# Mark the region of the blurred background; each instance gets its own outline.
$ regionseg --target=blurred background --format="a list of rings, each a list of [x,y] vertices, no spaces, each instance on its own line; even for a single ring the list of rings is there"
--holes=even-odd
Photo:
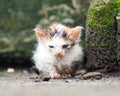
[[[7,68],[30,68],[33,64],[31,57],[35,48],[36,40],[33,30],[38,24],[42,26],[47,26],[54,22],[62,23],[68,26],[73,27],[79,25],[80,25],[85,27],[85,23],[87,11],[90,3],[93,0],[0,0],[0,69]]]

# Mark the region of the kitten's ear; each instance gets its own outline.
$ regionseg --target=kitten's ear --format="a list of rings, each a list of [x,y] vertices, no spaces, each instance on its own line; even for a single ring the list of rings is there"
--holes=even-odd
[[[78,26],[74,28],[72,28],[71,33],[69,37],[71,39],[74,41],[76,41],[79,37],[81,34],[80,34],[83,28],[82,26]]]
[[[41,38],[45,37],[45,35],[43,29],[39,28],[35,28],[34,30],[36,34],[36,36]]]
[[[78,26],[74,28],[73,27],[72,34],[75,38],[78,38],[83,28],[82,26]]]

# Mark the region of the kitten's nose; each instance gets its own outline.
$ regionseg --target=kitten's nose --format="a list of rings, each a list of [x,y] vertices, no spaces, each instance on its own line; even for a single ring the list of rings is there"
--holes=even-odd
[[[54,55],[57,57],[63,57],[63,54],[59,52]]]

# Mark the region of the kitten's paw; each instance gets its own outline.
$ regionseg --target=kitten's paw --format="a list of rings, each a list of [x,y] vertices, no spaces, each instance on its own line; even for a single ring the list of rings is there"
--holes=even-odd
[[[67,78],[71,78],[72,77],[71,74],[66,75],[69,77]]]
[[[62,73],[61,78],[71,78],[72,77],[71,74],[63,74]]]
[[[54,74],[50,74],[51,78],[53,79],[57,79],[61,78],[61,75],[57,73],[52,73]]]

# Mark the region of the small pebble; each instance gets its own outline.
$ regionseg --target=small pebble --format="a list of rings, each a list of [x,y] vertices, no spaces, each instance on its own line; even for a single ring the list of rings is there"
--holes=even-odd
[[[94,77],[95,80],[99,80],[102,79],[102,76],[98,75]]]
[[[41,80],[44,81],[49,81],[50,79],[50,77],[45,77]]]
[[[42,82],[39,80],[35,80],[35,82]]]
[[[15,69],[13,68],[8,68],[7,71],[9,73],[14,73],[15,71]]]
[[[84,80],[85,79],[96,78],[94,77],[98,78],[96,76],[101,76],[102,79],[102,73],[98,72],[89,72],[83,75]],[[101,77],[99,77],[99,78],[100,78]]]
[[[65,82],[67,83],[71,83],[73,81],[71,80],[67,80],[66,78]]]
[[[14,79],[19,79],[17,77]]]
[[[76,79],[80,79],[84,76],[82,74],[78,74],[73,77]]]

